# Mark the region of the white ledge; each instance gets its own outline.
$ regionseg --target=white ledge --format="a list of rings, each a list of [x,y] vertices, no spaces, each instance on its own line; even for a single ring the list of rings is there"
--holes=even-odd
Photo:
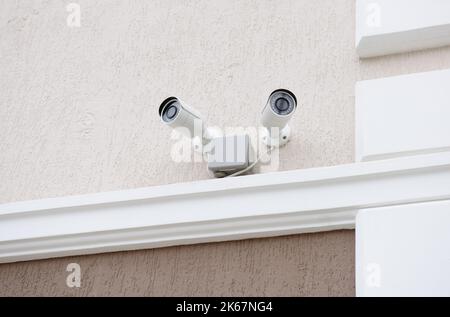
[[[11,203],[0,205],[0,262],[9,262],[75,255],[149,248],[217,241],[221,241],[340,229],[349,229],[354,227],[356,211],[360,209],[445,199],[450,199],[450,152],[338,166],[186,183],[112,192]]]

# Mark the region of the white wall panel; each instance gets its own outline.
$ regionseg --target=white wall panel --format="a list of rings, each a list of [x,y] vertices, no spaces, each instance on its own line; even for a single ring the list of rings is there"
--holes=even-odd
[[[437,71],[363,81],[356,83],[356,99],[355,104],[356,110],[356,161],[362,161],[394,157],[399,156],[450,150],[450,70]]]
[[[356,45],[357,51],[360,57],[370,57],[442,46],[450,45],[450,1],[446,0],[357,0],[356,11]]]
[[[357,296],[450,296],[450,201],[440,201],[362,210],[358,214],[356,220],[356,290]]]

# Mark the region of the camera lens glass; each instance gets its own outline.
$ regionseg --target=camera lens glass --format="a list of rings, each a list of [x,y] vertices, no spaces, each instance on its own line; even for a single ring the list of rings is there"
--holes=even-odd
[[[172,101],[171,103],[167,104],[164,108],[162,113],[162,117],[163,121],[168,122],[169,122],[175,119],[177,115],[179,110],[178,103],[177,101]]]
[[[269,99],[270,105],[274,113],[282,116],[291,114],[295,109],[296,105],[296,101],[294,96],[288,92],[283,90],[280,90],[276,91],[271,95]]]
[[[289,101],[284,98],[280,98],[275,101],[275,107],[281,112],[286,111],[289,107]]]
[[[173,119],[175,116],[177,112],[177,108],[173,105],[172,105],[170,106],[169,106],[166,112],[169,119]]]

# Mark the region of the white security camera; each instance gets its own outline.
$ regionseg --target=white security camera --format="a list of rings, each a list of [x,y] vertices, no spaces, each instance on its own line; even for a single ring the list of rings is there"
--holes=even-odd
[[[215,128],[205,128],[203,120],[200,114],[194,109],[176,97],[169,97],[162,102],[159,108],[159,115],[163,123],[173,129],[181,128],[179,130],[185,137],[190,138],[195,151],[201,152],[204,150],[204,146],[210,142],[215,137],[216,137],[222,133]]]
[[[288,90],[284,89],[278,89],[272,92],[262,112],[261,122],[265,129],[263,130],[262,139],[263,143],[270,147],[279,147],[284,145],[288,142],[290,135],[290,128],[288,124],[297,107],[297,100],[294,94]]]
[[[195,110],[177,98],[175,97],[169,97],[162,102],[159,108],[159,115],[163,123],[174,129],[179,128],[185,128],[182,130],[187,137],[193,138],[197,136],[201,136],[203,128],[203,121],[199,113]]]

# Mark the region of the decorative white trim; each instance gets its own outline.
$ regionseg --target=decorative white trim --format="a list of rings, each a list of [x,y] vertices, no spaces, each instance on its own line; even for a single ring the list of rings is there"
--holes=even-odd
[[[356,219],[356,260],[355,264],[356,280],[356,296],[363,296],[450,296],[450,200],[438,201],[360,210]]]
[[[355,90],[355,134],[356,140],[355,145],[356,161],[364,161],[446,151],[450,151],[450,90],[448,86],[450,79],[450,69],[361,81],[357,82]]]
[[[356,5],[356,47],[358,55],[363,58],[385,55],[450,45],[450,1],[446,0],[357,0]]]
[[[356,255],[355,263],[357,296],[450,296],[450,254],[448,246],[450,242],[450,200],[430,201],[426,202],[387,206],[359,210],[356,219]],[[355,110],[356,116],[356,161],[366,161],[450,151],[450,91],[446,85],[450,80],[450,70],[441,70],[358,82],[356,86]],[[429,181],[422,184],[424,188],[428,186],[446,186],[439,182]]]
[[[354,228],[356,210],[360,209],[417,202],[450,199],[450,152],[420,156],[321,168],[195,182],[113,192],[12,203],[0,205],[0,262],[8,262],[74,255],[149,248],[197,243],[340,229]]]

